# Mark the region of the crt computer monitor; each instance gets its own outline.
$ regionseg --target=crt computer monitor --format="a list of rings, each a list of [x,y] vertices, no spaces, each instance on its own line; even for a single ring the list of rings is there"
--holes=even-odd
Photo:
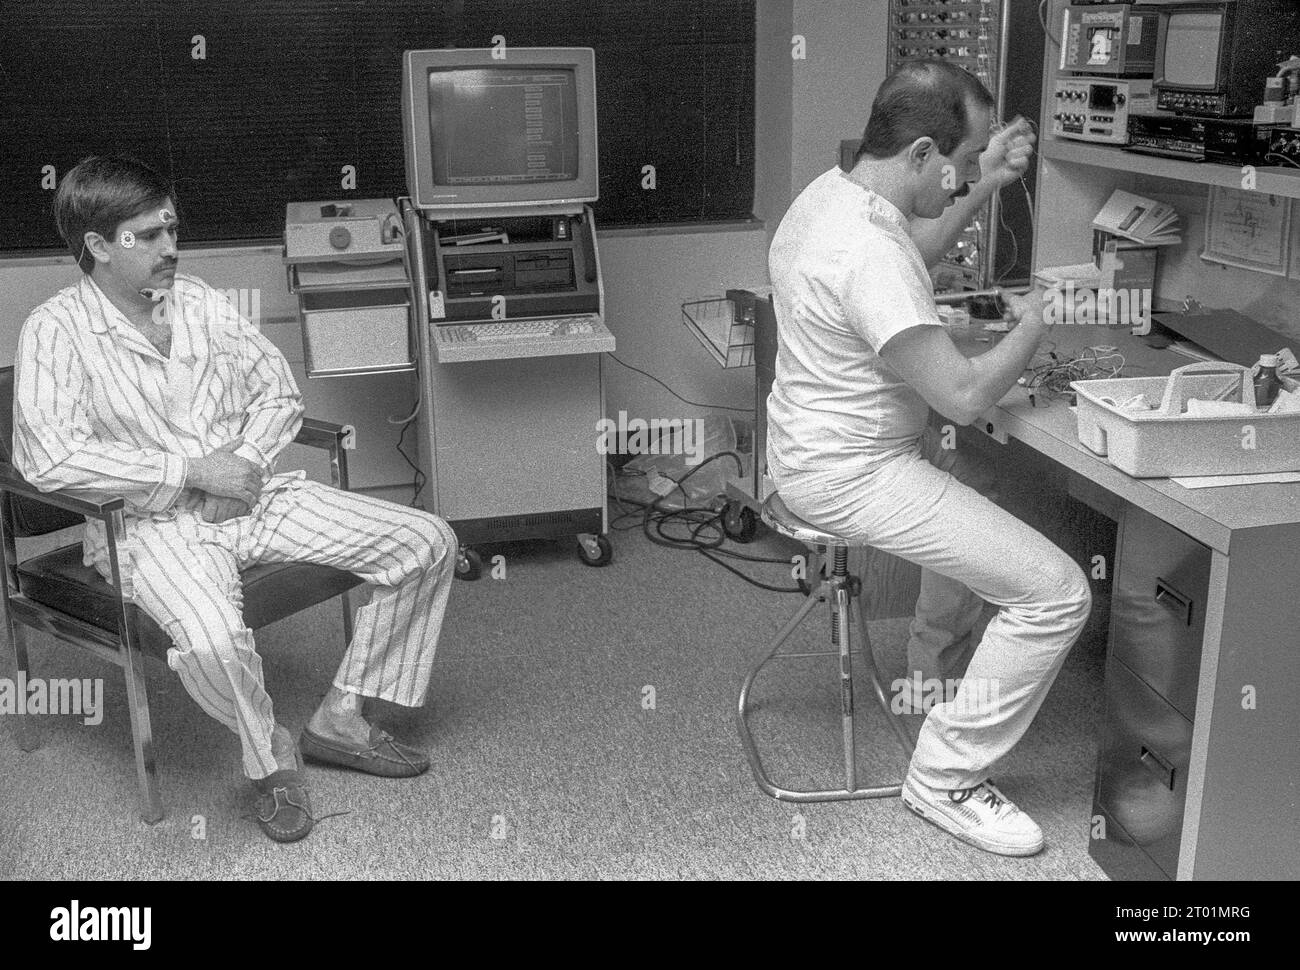
[[[454,49],[404,52],[402,102],[407,189],[414,206],[433,217],[460,218],[491,213],[506,215],[572,211],[598,198],[598,178],[594,52],[588,48],[507,48],[498,49]]]
[[[1223,4],[1189,5],[1185,10],[1177,5],[1162,9],[1166,18],[1162,26],[1163,44],[1159,54],[1156,75],[1159,85],[1166,89],[1216,92],[1224,79],[1219,78],[1229,16]]]

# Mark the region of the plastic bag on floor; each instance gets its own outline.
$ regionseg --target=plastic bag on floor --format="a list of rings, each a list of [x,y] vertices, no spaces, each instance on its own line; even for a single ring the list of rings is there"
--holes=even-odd
[[[737,435],[731,419],[725,416],[710,415],[703,418],[682,420],[645,443],[646,449],[654,453],[642,453],[625,465],[624,473],[644,474],[650,490],[666,499],[665,505],[679,505],[683,489],[691,504],[702,504],[725,491],[727,481],[742,474],[744,464],[729,456],[707,461],[712,457],[736,451]]]

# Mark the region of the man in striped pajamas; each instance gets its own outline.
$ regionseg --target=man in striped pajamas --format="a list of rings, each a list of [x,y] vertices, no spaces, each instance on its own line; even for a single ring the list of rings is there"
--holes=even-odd
[[[123,156],[90,157],[64,175],[53,201],[58,228],[85,275],[32,312],[22,329],[16,361],[14,466],[40,490],[87,489],[121,495],[127,502],[121,564],[124,590],[174,641],[167,661],[200,707],[239,735],[245,773],[254,783],[258,824],[275,841],[294,841],[309,833],[313,818],[298,756],[390,777],[421,774],[429,760],[362,718],[362,698],[372,697],[411,707],[423,704],[452,579],[457,538],[445,522],[433,515],[306,480],[304,472],[275,473],[275,460],[301,427],[302,399],[284,357],[214,289],[194,277],[176,274],[178,219],[169,182],[145,165]],[[288,730],[276,722],[251,632],[243,623],[240,570],[256,563],[313,562],[351,571],[375,586],[371,601],[357,611],[355,632],[330,689],[296,744]],[[108,576],[107,550],[102,527],[87,523],[84,561]]]

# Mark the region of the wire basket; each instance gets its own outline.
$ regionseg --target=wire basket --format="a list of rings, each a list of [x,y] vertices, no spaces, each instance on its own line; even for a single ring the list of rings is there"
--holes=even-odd
[[[732,300],[723,297],[684,302],[681,307],[683,322],[688,329],[723,368],[754,366],[754,323],[752,307],[741,310]]]

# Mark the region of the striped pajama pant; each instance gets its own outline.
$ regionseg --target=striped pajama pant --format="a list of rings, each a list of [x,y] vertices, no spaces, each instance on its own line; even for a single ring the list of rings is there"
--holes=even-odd
[[[333,682],[338,689],[407,706],[420,706],[425,699],[437,642],[453,578],[457,540],[449,525],[435,515],[305,480],[274,481],[248,515],[216,524],[203,522],[196,509],[181,508],[173,519],[129,519],[122,566],[130,579],[132,598],[174,641],[167,661],[200,707],[240,737],[245,775],[256,780],[278,769],[271,747],[275,720],[251,630],[243,623],[240,570],[260,563],[309,562],[351,571],[375,586],[371,600],[356,612],[354,634]]]

